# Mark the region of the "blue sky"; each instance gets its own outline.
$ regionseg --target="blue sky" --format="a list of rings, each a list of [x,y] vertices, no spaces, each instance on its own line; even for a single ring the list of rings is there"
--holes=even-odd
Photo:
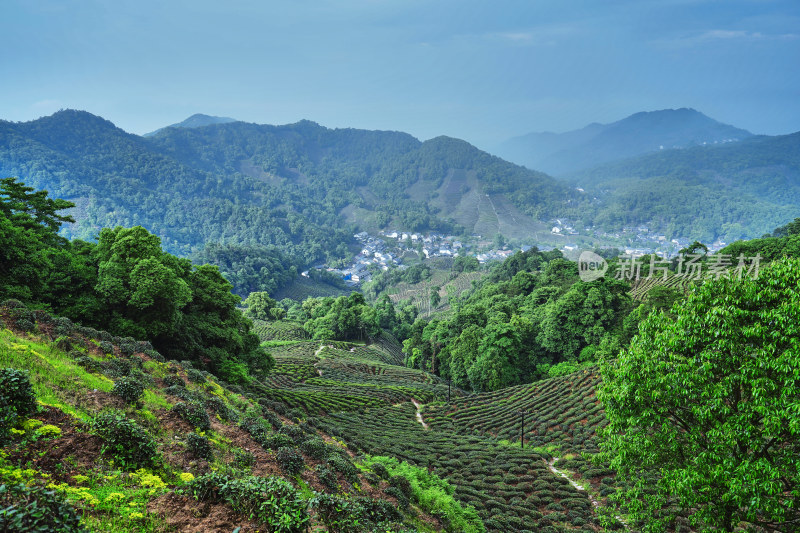
[[[716,119],[759,133],[776,134],[800,131],[800,3],[796,0],[602,0],[482,0],[289,0],[273,1],[135,0],[1,0],[0,15],[0,120],[30,120],[63,108],[83,109],[105,117],[127,131],[142,134],[199,112],[261,123],[284,124],[306,118],[328,126],[406,131],[421,139],[450,134],[487,148],[511,136],[534,131],[566,131],[594,122],[611,122],[638,111],[691,106]]]

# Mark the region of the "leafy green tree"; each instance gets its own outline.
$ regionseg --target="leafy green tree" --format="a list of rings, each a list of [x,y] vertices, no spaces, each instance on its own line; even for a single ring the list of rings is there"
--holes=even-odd
[[[111,330],[134,337],[151,339],[168,334],[175,329],[181,317],[180,309],[191,300],[192,294],[184,278],[191,269],[191,262],[176,258],[162,252],[159,238],[140,226],[129,228],[103,229],[100,234],[96,251],[99,266],[96,290],[110,312]]]
[[[266,321],[275,320],[275,314],[271,311],[276,308],[281,308],[277,301],[270,297],[267,292],[253,292],[248,295],[244,302],[247,309],[246,313],[249,317]]]
[[[252,324],[236,307],[240,300],[239,296],[232,293],[232,286],[220,273],[216,266],[202,265],[191,272],[186,280],[193,298],[182,310],[182,319],[172,335],[156,339],[156,346],[165,356],[174,358],[183,357],[200,363],[225,380],[237,383],[248,382],[251,370],[257,373],[267,373],[275,365],[272,356],[261,347],[259,339],[251,330]]]
[[[698,531],[732,531],[747,522],[772,530],[797,531],[800,526],[800,306],[800,261],[783,259],[762,269],[757,278],[712,280],[694,289],[685,302],[674,305],[671,317],[664,313],[653,314],[641,324],[639,334],[617,358],[602,362],[603,382],[599,392],[609,421],[602,446],[605,457],[629,489],[623,492],[621,504],[643,532],[660,532],[673,523],[678,514],[687,513]]]
[[[74,222],[73,218],[57,213],[75,205],[59,199],[48,198],[47,191],[36,191],[13,178],[5,178],[0,181],[0,254],[0,294],[22,300],[40,302],[48,299],[47,293],[48,289],[47,276],[53,269],[53,256],[69,246],[66,240],[58,236],[58,230],[62,222]]]

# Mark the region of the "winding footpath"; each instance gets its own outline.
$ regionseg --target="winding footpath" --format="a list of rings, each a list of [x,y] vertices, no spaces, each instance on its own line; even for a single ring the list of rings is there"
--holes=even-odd
[[[600,504],[592,492],[588,491],[585,487],[576,482],[566,473],[556,468],[555,463],[560,458],[553,457],[549,462],[543,459],[543,460],[551,471],[552,472],[566,479],[576,490],[586,492],[589,499],[596,511],[600,508]],[[616,515],[617,520],[625,527],[626,531],[631,531],[626,521],[621,516]]]
[[[427,430],[429,428],[427,424],[428,423],[425,423],[421,414],[421,409],[420,411],[421,404],[416,400],[412,398],[411,401],[414,405],[416,408],[416,417],[418,421],[423,427],[423,428]]]

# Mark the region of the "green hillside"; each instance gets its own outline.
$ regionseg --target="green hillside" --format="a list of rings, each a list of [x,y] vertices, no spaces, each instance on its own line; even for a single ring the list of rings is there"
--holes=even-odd
[[[143,225],[162,238],[167,250],[184,255],[197,251],[210,242],[282,247],[304,265],[327,257],[344,258],[353,231],[363,218],[382,228],[391,223],[408,230],[513,232],[562,212],[574,193],[548,176],[507,163],[458,140],[441,137],[423,143],[404,133],[325,128],[308,121],[286,126],[257,125],[240,122],[219,123],[189,128],[167,128],[146,138],[128,134],[102,118],[84,112],[67,110],[27,123],[0,122],[0,174],[17,177],[25,183],[76,203],[75,225],[65,229],[65,235],[92,238],[101,227]],[[491,194],[497,204],[513,206],[480,215],[490,223],[483,226],[473,219],[474,208],[457,217],[429,195],[409,192],[414,187],[434,191],[453,173],[460,175],[466,171],[473,177],[466,188],[457,187],[456,196]],[[346,215],[357,208],[358,218]]]
[[[584,219],[607,231],[617,231],[622,226],[647,226],[651,233],[710,243],[718,239],[728,242],[759,236],[797,217],[800,193],[800,133],[774,137],[754,137],[735,143],[669,150],[608,164],[572,174],[565,179],[590,191],[598,197],[595,211]]]
[[[472,531],[483,531],[480,521],[446,494],[450,486],[437,478],[387,458],[358,458],[341,442],[310,425],[311,420],[264,396],[237,391],[206,372],[197,371],[189,362],[166,361],[146,343],[129,345],[103,332],[77,326],[66,327],[61,319],[37,311],[33,331],[28,334],[18,326],[28,316],[26,308],[7,302],[0,309],[0,405],[2,409],[0,468],[0,527],[6,531],[242,531],[383,531],[466,531],[453,524],[470,525]],[[394,475],[374,465],[388,462]],[[404,492],[393,489],[404,478]]]

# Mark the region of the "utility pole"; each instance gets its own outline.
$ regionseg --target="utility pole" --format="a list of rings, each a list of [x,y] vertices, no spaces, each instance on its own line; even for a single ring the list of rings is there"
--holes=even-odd
[[[517,412],[521,415],[520,434],[520,444],[521,448],[524,448],[524,437],[525,415],[525,410],[520,410]]]

